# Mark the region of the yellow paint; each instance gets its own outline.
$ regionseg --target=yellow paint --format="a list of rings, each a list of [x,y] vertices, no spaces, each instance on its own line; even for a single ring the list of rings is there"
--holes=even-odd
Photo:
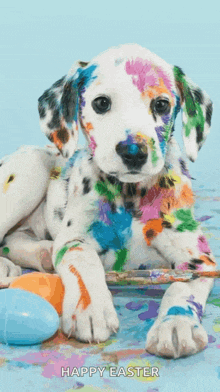
[[[171,215],[164,215],[164,220],[172,224],[174,223],[176,219],[173,214],[169,214]]]
[[[14,174],[10,174],[7,178],[3,186],[3,193],[6,193],[10,185],[14,180],[15,179],[15,175]]]
[[[220,318],[216,318],[214,321],[213,327],[212,325],[214,331],[216,332],[220,332]]]
[[[135,359],[130,362],[127,366],[126,369],[129,367],[133,367],[131,368],[138,367],[138,366],[143,368],[144,367],[156,367],[160,370],[161,367],[162,367],[160,362],[157,359],[153,364],[146,360],[146,358],[143,359]],[[146,377],[144,377],[143,374],[143,370],[140,371],[140,375],[138,378],[138,371],[134,369],[132,369],[135,373],[135,375],[129,379],[136,379],[137,381],[146,382],[154,382],[160,378],[156,376],[150,377],[152,376]],[[158,374],[160,374],[160,371],[159,372]]]

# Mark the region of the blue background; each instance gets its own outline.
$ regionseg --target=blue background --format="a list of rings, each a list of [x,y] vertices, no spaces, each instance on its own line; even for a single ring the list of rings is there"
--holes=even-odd
[[[35,2],[26,1],[12,2],[5,2],[0,7],[0,114],[1,140],[0,157],[15,151],[21,144],[37,144],[42,146],[47,143],[47,138],[40,132],[37,105],[37,100],[44,90],[66,73],[74,61],[79,59],[87,61],[109,47],[124,43],[138,43],[148,48],[172,64],[182,67],[185,73],[211,96],[214,103],[214,113],[211,132],[206,143],[200,152],[197,162],[190,165],[191,174],[202,184],[218,184],[220,163],[219,156],[219,116],[220,108],[219,85],[220,80],[219,51],[220,33],[219,12],[216,1],[198,2],[156,1],[152,2],[136,0],[132,1],[66,1],[56,2],[39,0]],[[177,140],[181,141],[181,120],[179,115],[176,130]],[[80,140],[82,145],[83,139],[81,135]]]

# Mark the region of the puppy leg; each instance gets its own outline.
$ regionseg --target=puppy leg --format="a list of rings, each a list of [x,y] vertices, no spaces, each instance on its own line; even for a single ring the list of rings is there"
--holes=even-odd
[[[81,341],[89,342],[93,341],[98,342],[104,341],[108,339],[112,332],[116,332],[119,326],[116,312],[113,305],[111,294],[106,285],[104,269],[98,256],[95,250],[81,241],[76,239],[63,245],[55,254],[54,265],[62,280],[65,287],[65,295],[63,304],[62,327],[64,333]]]
[[[0,279],[7,277],[15,277],[21,275],[21,267],[19,266],[14,265],[11,261],[3,257],[0,257]]]
[[[207,334],[201,323],[202,316],[204,312],[206,301],[213,284],[213,279],[206,278],[199,278],[186,283],[182,282],[173,282],[166,292],[162,300],[158,317],[154,324],[148,332],[146,346],[147,351],[156,355],[176,358],[193,354],[202,350],[206,345],[208,341]],[[200,229],[193,233],[183,233],[173,232],[171,237],[167,228],[154,240],[154,246],[170,260],[177,268],[184,269],[199,269],[205,271],[213,271],[215,268],[215,262],[213,257],[210,252],[208,245]],[[198,246],[198,239],[204,242]],[[186,240],[188,247],[184,244]]]
[[[46,150],[40,149],[27,148],[27,152],[24,148],[20,150],[17,153],[10,156],[7,161],[3,159],[0,169],[0,244],[7,232],[20,221],[28,216],[33,211],[43,198],[47,190],[51,167],[53,167],[55,160],[55,156],[48,155]]]
[[[24,268],[32,268],[42,272],[50,272],[53,270],[52,259],[52,251],[53,241],[43,240],[40,241],[32,237],[24,232],[18,231],[10,235],[5,237],[5,245],[2,249],[1,253],[14,263]]]

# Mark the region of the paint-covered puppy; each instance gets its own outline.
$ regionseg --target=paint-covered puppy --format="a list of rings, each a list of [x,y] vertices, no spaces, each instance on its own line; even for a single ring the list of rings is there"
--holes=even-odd
[[[5,241],[3,255],[12,261],[44,270],[52,268],[50,255],[52,251],[52,264],[61,277],[65,286],[65,297],[63,307],[62,328],[65,333],[84,341],[104,341],[118,328],[118,321],[105,280],[104,270],[113,269],[117,271],[149,267],[154,268],[160,267],[211,271],[215,269],[215,262],[207,241],[193,215],[194,200],[189,172],[174,137],[174,125],[177,114],[181,109],[183,124],[183,138],[187,155],[193,162],[209,131],[212,111],[212,104],[207,94],[191,82],[179,67],[171,66],[150,51],[137,45],[124,45],[111,49],[95,58],[90,63],[77,62],[67,75],[54,84],[39,98],[39,110],[42,129],[59,150],[41,149],[23,149],[2,165],[1,174],[3,190],[1,204],[0,239]],[[147,336],[146,348],[149,352],[164,356],[178,357],[195,353],[204,348],[207,342],[207,335],[201,324],[201,317],[213,282],[209,279],[197,279],[189,283],[173,283],[164,295],[158,317]],[[88,142],[85,149],[77,150],[78,130],[80,125]],[[26,217],[19,227],[11,228]]]

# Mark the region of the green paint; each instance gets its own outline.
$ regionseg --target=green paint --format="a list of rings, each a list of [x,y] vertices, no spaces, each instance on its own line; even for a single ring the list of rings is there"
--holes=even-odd
[[[195,101],[193,95],[184,74],[182,74],[178,67],[174,67],[174,74],[176,81],[181,83],[183,88],[183,93],[185,101],[185,105],[184,109],[183,109],[185,113],[187,118],[187,122],[184,125],[185,135],[187,138],[190,134],[192,128],[196,128],[198,126],[200,127],[201,133],[204,131],[205,118],[204,117],[202,109],[199,103]]]
[[[171,124],[167,123],[169,124],[164,125],[164,127],[165,131],[163,136],[165,141],[168,142],[171,130]]]
[[[116,260],[114,264],[112,269],[115,271],[121,272],[123,269],[123,267],[127,260],[128,251],[125,247],[124,249],[121,249],[115,252]]]
[[[220,298],[212,298],[214,299],[209,299],[207,302],[207,303],[212,304],[216,306],[220,307]],[[220,321],[219,322],[220,324]]]
[[[181,232],[186,231],[194,231],[198,228],[199,224],[198,222],[194,220],[192,213],[193,212],[189,209],[183,210],[185,209],[180,209],[173,213],[178,220],[184,222],[177,226],[177,230]]]
[[[121,190],[121,185],[117,184],[114,185],[112,184],[107,180],[105,180],[105,182],[98,181],[95,186],[95,190],[102,196],[104,196],[108,199],[107,200],[111,202],[112,201],[116,198],[119,197],[122,189]]]
[[[155,167],[158,160],[158,157],[156,152],[155,141],[152,137],[150,140],[150,147],[152,152],[151,153],[153,167],[154,165]]]
[[[202,133],[204,130],[205,119],[201,108],[198,102],[195,102],[197,112],[196,116],[192,117],[189,117],[186,112],[187,119],[187,123],[185,125],[184,123],[185,135],[187,138],[190,134],[192,128],[197,128],[195,127],[200,126],[201,130]]]
[[[66,245],[57,252],[56,256],[55,265],[54,263],[55,268],[59,265],[62,260],[65,253],[71,248],[76,247],[80,245],[80,243],[74,244],[73,246],[73,243],[69,243]]]
[[[2,251],[3,253],[3,255],[7,255],[10,251],[8,247],[4,247]]]

